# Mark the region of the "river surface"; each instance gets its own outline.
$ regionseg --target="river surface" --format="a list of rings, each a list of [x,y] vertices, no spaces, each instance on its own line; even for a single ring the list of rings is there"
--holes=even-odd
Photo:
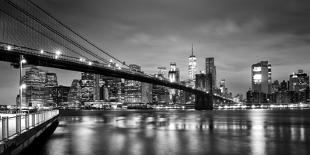
[[[213,111],[111,111],[105,112],[101,115],[95,116],[72,116],[60,117],[60,121],[59,125],[53,134],[42,148],[35,151],[36,154],[53,155],[120,155],[174,155],[207,154],[214,155],[219,154],[240,155],[253,154],[257,155],[264,154],[285,154],[310,155],[310,110],[239,110],[218,111]]]

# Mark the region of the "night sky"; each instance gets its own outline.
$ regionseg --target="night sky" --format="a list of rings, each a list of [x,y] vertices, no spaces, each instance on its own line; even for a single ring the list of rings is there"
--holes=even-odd
[[[263,60],[268,60],[272,65],[272,80],[287,80],[291,73],[303,68],[305,72],[310,73],[310,65],[309,61],[310,51],[310,0],[304,0],[33,0],[40,6],[96,44],[127,63],[141,65],[143,70],[148,73],[156,73],[158,65],[169,67],[169,62],[176,62],[181,72],[181,80],[187,79],[187,73],[188,57],[191,51],[191,44],[194,43],[194,53],[198,60],[198,71],[204,70],[204,62],[206,57],[215,57],[215,63],[217,67],[217,79],[226,78],[228,88],[233,94],[246,92],[251,85],[250,72],[251,65]],[[18,70],[10,68],[9,63],[0,62],[1,73],[0,80],[0,104],[15,104],[15,98],[18,92]],[[80,73],[44,68],[58,74],[59,83],[63,85],[70,85],[73,78],[80,78]]]

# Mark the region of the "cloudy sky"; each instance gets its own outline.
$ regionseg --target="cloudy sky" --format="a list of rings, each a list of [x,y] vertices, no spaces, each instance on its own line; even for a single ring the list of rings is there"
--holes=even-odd
[[[310,74],[310,64],[308,60],[310,56],[310,0],[304,0],[125,0],[33,0],[40,6],[99,46],[110,51],[115,56],[129,63],[141,65],[143,70],[148,73],[155,73],[158,66],[164,66],[168,67],[170,62],[176,62],[181,71],[181,79],[187,79],[187,66],[192,42],[194,46],[194,53],[198,59],[198,70],[204,70],[204,62],[206,57],[215,57],[215,63],[217,67],[217,79],[226,79],[228,88],[234,93],[245,93],[250,86],[250,65],[265,59],[272,63],[272,80],[287,80],[289,74],[299,69],[303,69]],[[6,76],[0,75],[0,104],[5,104],[9,102],[15,102],[15,97],[17,93],[17,78],[11,78],[19,72],[10,68],[8,63],[0,63],[0,68]],[[73,78],[79,78],[80,73],[52,70],[57,72],[61,84],[70,85]]]

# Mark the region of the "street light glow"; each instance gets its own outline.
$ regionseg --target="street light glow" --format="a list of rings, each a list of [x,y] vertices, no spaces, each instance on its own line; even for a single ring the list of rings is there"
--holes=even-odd
[[[20,89],[26,89],[27,85],[23,83],[20,87]]]
[[[8,45],[7,48],[8,51],[12,50],[12,46]]]
[[[27,63],[27,60],[24,58],[22,58],[21,63],[23,64]]]
[[[94,62],[89,61],[88,64],[89,65],[91,66],[93,63]]]
[[[55,56],[60,56],[62,54],[60,50],[56,50],[55,54],[57,55]]]
[[[40,50],[40,53],[43,54],[44,52],[44,50]]]
[[[81,62],[85,62],[85,58],[81,58],[79,59]]]

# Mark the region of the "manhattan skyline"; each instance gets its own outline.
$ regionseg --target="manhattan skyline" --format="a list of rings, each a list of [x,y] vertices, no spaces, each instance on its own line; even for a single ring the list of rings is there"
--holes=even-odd
[[[156,73],[159,66],[169,66],[170,62],[176,62],[180,70],[182,80],[187,79],[188,57],[191,53],[191,44],[194,43],[194,53],[197,58],[198,72],[204,69],[205,57],[215,57],[215,64],[217,68],[217,77],[218,81],[224,77],[227,81],[227,87],[234,93],[245,93],[251,85],[251,64],[267,59],[272,65],[272,80],[288,80],[288,75],[300,69],[310,73],[310,65],[308,61],[309,51],[309,19],[309,1],[291,1],[284,3],[279,0],[258,2],[254,1],[238,0],[233,2],[219,1],[154,1],[146,2],[137,0],[128,2],[114,1],[94,1],[89,2],[68,0],[64,1],[33,1],[79,32],[128,64],[136,64],[142,66],[142,70],[148,73]],[[1,95],[0,102],[13,102],[14,104],[18,86],[18,70],[10,68],[8,63],[1,62],[0,66],[3,76],[0,77]],[[80,73],[51,69],[44,69],[52,72],[56,72],[59,79],[59,83],[63,85],[70,85],[73,79],[80,78]]]

